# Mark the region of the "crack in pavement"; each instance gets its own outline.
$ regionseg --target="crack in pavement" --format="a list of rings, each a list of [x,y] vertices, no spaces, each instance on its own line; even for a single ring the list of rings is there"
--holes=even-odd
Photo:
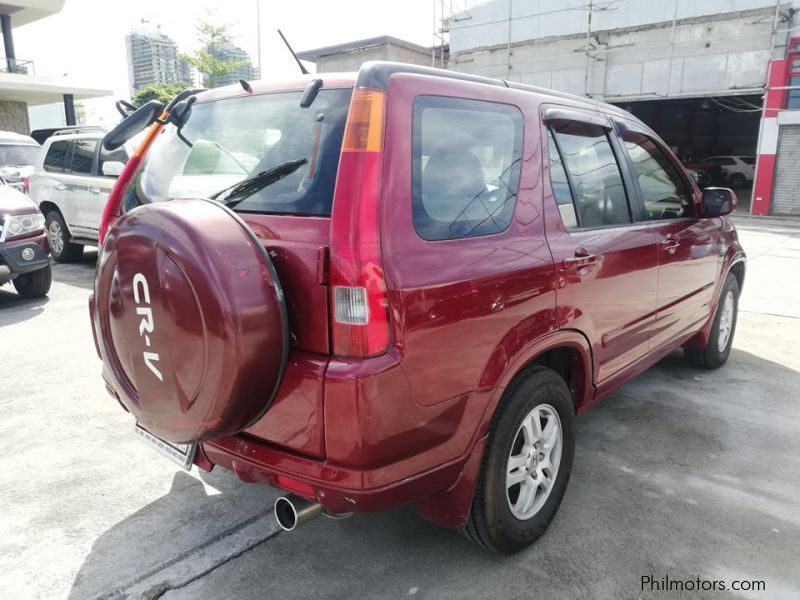
[[[181,588],[193,582],[230,561],[235,559],[281,532],[274,519],[271,509],[259,513],[235,526],[216,535],[202,544],[184,552],[173,558],[110,590],[94,596],[94,600],[115,600],[125,598],[145,598],[149,600],[155,600],[162,597],[168,591]]]

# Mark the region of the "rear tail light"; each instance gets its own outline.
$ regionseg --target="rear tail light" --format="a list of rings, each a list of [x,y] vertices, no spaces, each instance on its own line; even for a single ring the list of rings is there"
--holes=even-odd
[[[23,180],[23,189],[25,194],[29,195],[30,193],[30,176],[25,176]]]
[[[331,219],[330,282],[332,314],[332,344],[334,354],[341,356],[366,357],[382,354],[387,350],[389,343],[388,301],[380,251],[379,220],[380,176],[385,104],[385,92],[366,88],[355,88],[346,123]]]

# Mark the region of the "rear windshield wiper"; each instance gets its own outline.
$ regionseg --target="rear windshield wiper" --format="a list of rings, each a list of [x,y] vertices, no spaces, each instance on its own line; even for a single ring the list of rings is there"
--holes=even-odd
[[[249,197],[273,183],[289,175],[308,162],[306,158],[293,160],[284,162],[272,167],[253,176],[240,181],[211,195],[210,198],[217,200],[228,206],[233,206]]]

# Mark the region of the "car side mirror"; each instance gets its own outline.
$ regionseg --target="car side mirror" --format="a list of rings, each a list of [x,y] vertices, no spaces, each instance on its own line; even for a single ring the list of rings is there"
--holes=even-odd
[[[119,161],[107,161],[102,164],[102,174],[105,176],[118,178],[121,174],[124,168],[125,164]]]
[[[731,213],[735,210],[737,202],[737,198],[734,192],[730,188],[712,187],[708,187],[703,190],[702,202],[703,208],[703,216],[707,218],[718,217],[727,215]]]
[[[151,100],[134,112],[130,114],[107,133],[103,139],[103,145],[107,151],[113,151],[121,146],[155,121],[164,109],[164,104],[156,100]]]

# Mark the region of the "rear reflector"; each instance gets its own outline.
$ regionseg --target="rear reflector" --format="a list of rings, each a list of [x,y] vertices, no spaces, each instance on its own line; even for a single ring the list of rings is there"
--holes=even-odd
[[[276,485],[280,488],[292,492],[309,499],[314,499],[315,496],[313,487],[309,484],[284,475],[277,475],[275,478]]]

